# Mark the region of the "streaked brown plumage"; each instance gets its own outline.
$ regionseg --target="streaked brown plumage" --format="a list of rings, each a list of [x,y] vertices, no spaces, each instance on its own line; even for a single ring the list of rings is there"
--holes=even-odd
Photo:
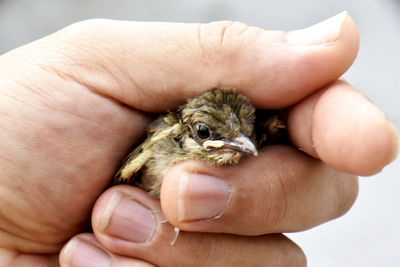
[[[147,139],[129,155],[115,176],[113,183],[118,184],[123,183],[136,184],[159,198],[163,175],[168,168],[176,162],[191,158],[203,160],[215,165],[237,164],[244,155],[258,155],[257,147],[268,144],[282,142],[286,137],[285,125],[283,121],[283,112],[271,110],[257,111],[257,121],[256,117],[256,110],[247,98],[234,90],[214,89],[204,93],[197,97],[192,99],[177,109],[159,117],[149,126]]]

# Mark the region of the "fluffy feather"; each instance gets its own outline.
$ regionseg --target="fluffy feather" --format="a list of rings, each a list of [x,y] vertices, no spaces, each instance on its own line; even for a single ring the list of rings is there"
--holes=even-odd
[[[264,145],[273,140],[275,135],[280,137],[274,139],[283,139],[280,134],[286,129],[282,119],[281,112],[271,112],[261,115],[267,117],[256,123],[255,109],[248,99],[234,90],[214,89],[204,93],[197,97],[190,100],[176,110],[161,116],[149,126],[147,139],[129,155],[114,178],[113,184],[127,183],[138,185],[152,194],[159,197],[164,172],[174,163],[191,158],[203,160],[215,165],[237,164],[245,154],[257,154],[253,144]],[[258,142],[256,138],[255,127],[262,133],[257,135]]]

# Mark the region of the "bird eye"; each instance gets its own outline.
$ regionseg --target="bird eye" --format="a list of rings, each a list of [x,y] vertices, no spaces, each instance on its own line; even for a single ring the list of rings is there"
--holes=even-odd
[[[197,123],[194,128],[195,128],[195,133],[197,137],[203,140],[207,139],[211,136],[211,132],[209,128],[206,124],[202,123]]]

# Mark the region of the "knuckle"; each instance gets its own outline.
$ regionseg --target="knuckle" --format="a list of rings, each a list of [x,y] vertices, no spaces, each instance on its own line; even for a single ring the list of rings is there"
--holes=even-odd
[[[205,24],[198,24],[196,31],[196,37],[199,51],[202,59],[210,63],[221,63],[229,61],[231,59],[238,58],[244,49],[248,47],[251,43],[255,41],[261,31],[261,29],[255,27],[251,27],[244,23],[235,21],[218,21]]]
[[[93,49],[97,53],[102,52],[104,56],[108,53],[112,52],[110,48],[115,40],[112,40],[112,37],[117,38],[116,29],[116,25],[111,20],[103,19],[91,19],[78,22],[70,25],[58,32],[54,34],[54,38],[59,44],[59,48],[55,47],[52,49],[56,50],[58,49],[66,53],[77,56],[77,60],[81,54],[89,54]]]
[[[78,22],[71,25],[54,34],[50,37],[51,41],[43,44],[48,52],[50,60],[46,58],[40,58],[36,63],[44,70],[65,80],[74,81],[88,88],[97,88],[101,87],[105,84],[111,84],[117,88],[120,86],[119,81],[116,77],[126,74],[120,68],[116,67],[119,63],[119,58],[118,49],[114,49],[114,43],[117,43],[118,33],[116,33],[118,26],[112,20],[102,19],[91,19]],[[90,72],[89,74],[100,73],[105,79],[100,83],[95,79],[88,81],[85,77]],[[121,44],[121,49],[125,48]]]
[[[74,23],[64,28],[64,31],[71,34],[93,33],[104,31],[104,28],[109,26],[111,20],[105,19],[87,19],[89,20],[85,20]]]
[[[271,199],[265,202],[270,204],[266,207],[268,212],[265,213],[264,221],[267,226],[272,230],[276,227],[278,227],[285,223],[285,219],[288,218],[287,214],[289,202],[288,204],[288,198],[287,193],[289,189],[287,187],[284,182],[284,179],[278,176],[274,179],[270,179],[269,184],[269,194],[266,195]],[[278,200],[280,201],[273,201]]]
[[[251,183],[240,183],[236,184],[235,193],[232,205],[233,215],[239,222],[238,224],[241,230],[243,225],[252,226],[243,228],[246,234],[256,235],[269,233],[273,233],[279,231],[283,228],[288,228],[293,222],[291,221],[292,217],[294,203],[292,196],[296,190],[296,185],[285,179],[286,167],[282,164],[279,171],[272,171],[268,166],[259,170],[257,182]],[[248,206],[257,208],[249,209]],[[238,180],[245,181],[245,178]]]
[[[290,211],[290,200],[287,195],[291,189],[288,186],[282,178],[266,173],[266,177],[261,184],[258,184],[258,189],[252,188],[250,196],[249,193],[243,193],[238,200],[240,204],[237,208],[241,214],[240,218],[244,221],[242,225],[252,225],[252,227],[245,228],[246,233],[255,234],[255,235],[275,232],[290,223],[289,219],[291,218],[289,213]],[[248,206],[259,207],[254,209],[248,209]],[[246,213],[246,217],[242,215]]]

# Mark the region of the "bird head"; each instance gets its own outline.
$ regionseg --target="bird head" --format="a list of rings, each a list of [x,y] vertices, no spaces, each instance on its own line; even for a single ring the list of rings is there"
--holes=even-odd
[[[233,90],[215,89],[206,92],[199,96],[190,100],[181,107],[181,119],[187,134],[184,136],[183,143],[184,148],[194,157],[210,161],[219,165],[228,164],[236,164],[243,155],[257,155],[258,153],[253,141],[255,135],[254,132],[255,109],[247,98]]]

